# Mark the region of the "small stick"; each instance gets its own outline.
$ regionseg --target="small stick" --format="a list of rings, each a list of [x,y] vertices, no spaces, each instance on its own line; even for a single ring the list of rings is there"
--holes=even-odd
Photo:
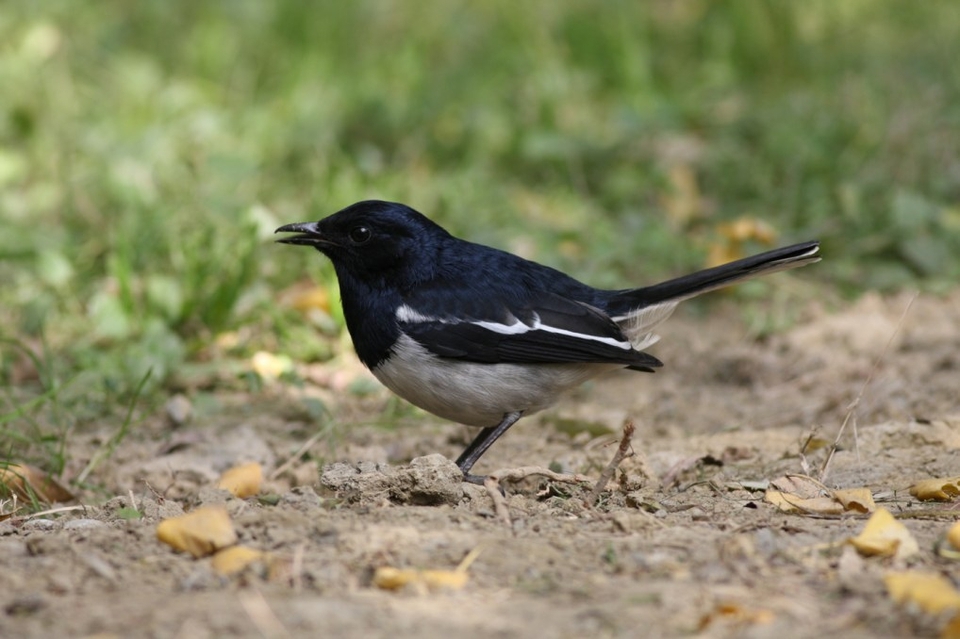
[[[242,607],[250,620],[263,637],[290,637],[289,632],[271,608],[263,594],[258,589],[254,588],[249,591],[240,591],[237,596]]]
[[[492,474],[485,477],[483,485],[493,502],[496,514],[501,521],[509,527],[511,527],[512,523],[508,507],[505,498],[501,492],[499,479],[497,475]]]
[[[890,336],[883,350],[877,358],[857,396],[847,408],[847,412],[828,455],[819,473],[820,482],[825,480],[829,466],[839,446],[839,442],[848,423],[852,420],[854,433],[855,443],[858,459],[860,454],[858,441],[856,411],[868,386],[872,381],[873,377],[892,345],[894,339],[901,329],[912,306],[920,294],[915,292],[904,309],[896,326]]]
[[[596,505],[602,491],[610,480],[614,475],[621,462],[625,459],[634,455],[631,446],[632,437],[635,431],[635,426],[632,420],[626,420],[623,426],[623,433],[616,452],[611,460],[602,472],[587,500],[588,505],[592,508]]]
[[[305,551],[305,543],[302,542],[295,547],[291,567],[291,584],[294,592],[300,592],[302,588],[303,563]]]
[[[529,466],[510,469],[502,469],[490,474],[499,482],[517,482],[523,479],[534,476],[542,476],[552,481],[571,484],[588,483],[592,481],[587,477],[580,474],[575,474],[571,475],[558,473],[543,467]]]
[[[292,455],[282,464],[271,473],[269,477],[272,481],[278,477],[295,463],[307,451],[328,432],[327,428],[319,431],[312,436]]]

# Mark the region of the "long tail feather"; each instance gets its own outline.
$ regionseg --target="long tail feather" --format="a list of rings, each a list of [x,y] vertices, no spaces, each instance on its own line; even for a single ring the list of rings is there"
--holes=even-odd
[[[641,350],[656,342],[658,337],[650,332],[657,325],[666,320],[680,302],[704,293],[757,277],[802,266],[819,261],[819,241],[810,241],[766,252],[712,268],[700,271],[646,287],[620,291],[609,300],[606,310],[623,329],[637,350]]]

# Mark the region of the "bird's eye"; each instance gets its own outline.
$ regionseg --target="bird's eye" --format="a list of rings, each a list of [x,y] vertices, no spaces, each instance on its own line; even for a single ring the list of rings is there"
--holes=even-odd
[[[365,226],[359,226],[352,229],[349,233],[349,239],[355,244],[362,244],[366,242],[371,238],[372,234],[369,228]]]

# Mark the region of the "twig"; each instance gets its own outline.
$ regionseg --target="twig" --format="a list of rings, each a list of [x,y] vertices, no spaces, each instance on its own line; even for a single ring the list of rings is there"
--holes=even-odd
[[[75,506],[67,506],[54,508],[32,513],[24,516],[23,519],[30,519],[38,517],[41,517],[52,514],[56,514],[81,510],[83,510],[87,507],[83,505],[77,505]]]
[[[601,493],[615,473],[621,462],[625,459],[634,455],[631,446],[632,437],[635,431],[635,426],[632,420],[626,420],[623,426],[623,433],[616,452],[611,460],[602,472],[593,489],[587,499],[587,503],[591,508],[595,507]]]
[[[294,591],[299,593],[302,589],[303,564],[306,544],[302,542],[295,547],[291,565],[291,584]]]
[[[673,465],[667,472],[661,480],[661,486],[664,488],[669,488],[679,483],[679,476],[683,473],[692,468],[706,456],[701,454],[685,458]]]
[[[512,523],[508,507],[505,498],[500,490],[500,483],[497,475],[492,474],[485,477],[483,485],[490,497],[494,505],[495,511],[500,520],[510,528]]]
[[[894,339],[900,331],[913,304],[920,294],[915,292],[904,309],[898,322],[881,353],[877,358],[858,394],[848,407],[846,414],[833,444],[819,474],[820,481],[824,482],[831,462],[839,446],[839,442],[848,423],[852,420],[853,424],[855,447],[859,461],[860,455],[856,416],[855,412],[861,401],[866,389],[871,382],[882,361],[891,347]]]
[[[459,573],[466,573],[470,567],[483,551],[485,548],[484,544],[480,544],[470,551],[461,561],[455,569],[454,572]]]
[[[542,467],[528,466],[511,469],[502,469],[490,474],[490,476],[495,477],[498,482],[516,482],[529,477],[536,476],[542,476],[548,479],[559,483],[576,484],[588,484],[592,481],[587,477],[580,474],[562,474]]]
[[[249,591],[239,591],[238,598],[240,603],[250,620],[263,637],[270,638],[290,637],[289,632],[271,608],[263,594],[258,589],[254,588]]]
[[[308,450],[320,439],[328,433],[328,429],[322,429],[309,438],[302,446],[281,465],[270,474],[270,479],[273,480],[278,477],[290,467]]]

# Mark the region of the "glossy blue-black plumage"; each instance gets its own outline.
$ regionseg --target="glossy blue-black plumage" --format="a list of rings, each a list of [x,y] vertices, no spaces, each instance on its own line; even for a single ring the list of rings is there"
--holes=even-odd
[[[389,357],[401,331],[438,356],[480,363],[612,363],[647,371],[661,364],[652,356],[612,342],[630,345],[619,326],[602,310],[611,293],[594,289],[556,270],[502,251],[456,238],[424,216],[404,205],[377,201],[360,202],[312,225],[309,234],[294,239],[292,243],[310,243],[331,258],[339,280],[345,319],[360,359],[372,369]],[[535,330],[508,335],[485,329],[480,323],[507,325],[517,322],[531,325],[537,320],[564,333]],[[419,321],[402,322],[396,315],[400,307],[410,308]],[[358,243],[350,234],[362,227],[371,234]]]

